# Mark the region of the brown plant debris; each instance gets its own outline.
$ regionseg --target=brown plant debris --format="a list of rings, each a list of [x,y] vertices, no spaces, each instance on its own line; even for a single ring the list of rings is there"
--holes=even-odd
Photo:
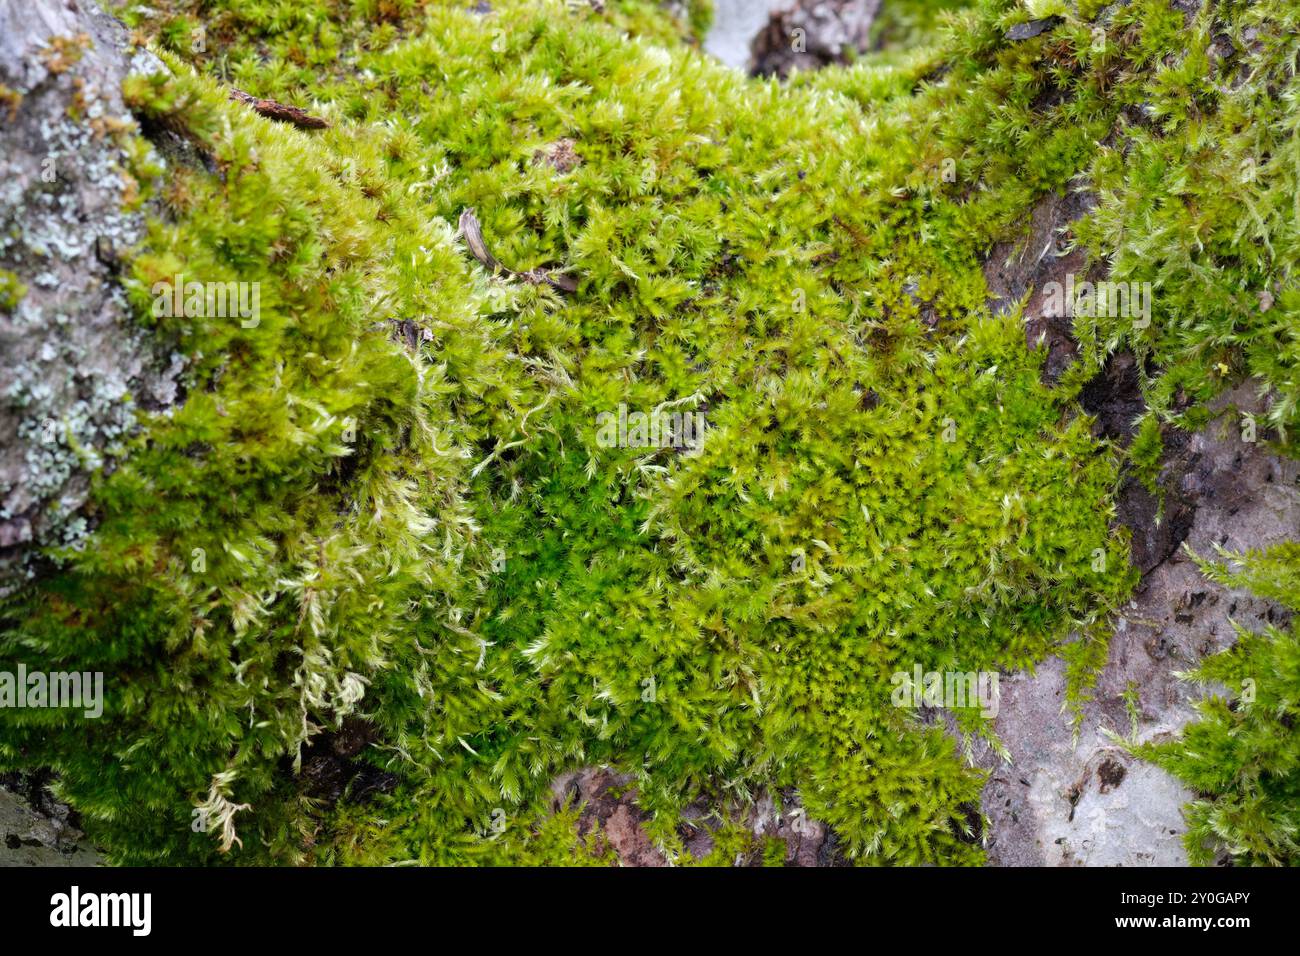
[[[459,220],[459,229],[475,258],[492,274],[500,273],[511,277],[515,277],[534,285],[545,283],[560,291],[575,292],[579,286],[575,276],[543,269],[536,269],[523,272],[516,272],[506,267],[489,251],[483,238],[481,227],[474,210],[471,206],[463,211]]]
[[[314,116],[299,108],[280,103],[273,100],[255,97],[238,89],[230,89],[230,100],[246,104],[265,117],[282,122],[286,122],[301,128],[317,129],[330,127],[330,122],[320,117]]]
[[[549,164],[553,169],[562,174],[567,173],[581,164],[581,158],[575,149],[576,144],[575,140],[565,137],[535,151],[533,157],[533,164]]]

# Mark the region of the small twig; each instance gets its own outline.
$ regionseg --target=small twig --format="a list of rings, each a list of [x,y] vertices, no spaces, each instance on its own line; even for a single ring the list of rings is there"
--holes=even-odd
[[[290,123],[301,128],[319,129],[330,127],[329,122],[322,118],[314,116],[296,107],[283,104],[273,100],[255,97],[240,90],[231,88],[230,99],[251,106],[257,113],[274,120]]]

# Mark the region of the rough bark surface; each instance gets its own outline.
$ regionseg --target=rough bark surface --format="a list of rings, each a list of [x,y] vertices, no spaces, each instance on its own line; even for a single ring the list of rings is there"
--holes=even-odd
[[[706,51],[730,67],[742,70],[747,69],[750,56],[750,45],[755,36],[764,28],[770,12],[788,5],[789,0],[714,0],[714,13],[713,22],[703,44]]]
[[[76,815],[65,805],[57,801],[48,788],[48,774],[12,774],[0,774],[0,866],[93,866],[99,863],[98,855],[79,829]]]
[[[751,42],[750,72],[756,75],[786,76],[795,69],[810,70],[834,63],[847,61],[851,56],[868,48],[870,28],[880,8],[881,0],[797,0],[794,4],[771,13],[766,26]]]
[[[0,110],[0,277],[16,278],[24,292],[0,304],[0,596],[37,573],[36,553],[41,547],[79,544],[89,529],[83,510],[94,470],[110,465],[114,451],[135,425],[137,408],[160,410],[174,403],[181,361],[133,324],[119,280],[123,256],[143,236],[143,215],[123,209],[139,187],[128,174],[119,136],[134,125],[121,101],[120,84],[128,72],[162,68],[156,57],[129,54],[125,29],[87,0],[0,0],[0,87],[8,107]]]

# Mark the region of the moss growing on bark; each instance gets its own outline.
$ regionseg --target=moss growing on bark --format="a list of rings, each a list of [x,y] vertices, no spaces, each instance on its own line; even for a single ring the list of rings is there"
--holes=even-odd
[[[1204,660],[1189,678],[1228,692],[1208,696],[1199,706],[1200,718],[1176,740],[1137,748],[1136,752],[1170,771],[1198,793],[1199,798],[1185,810],[1189,827],[1183,838],[1191,861],[1208,866],[1226,859],[1234,865],[1300,866],[1300,736],[1294,729],[1300,714],[1300,630],[1294,623],[1286,627],[1270,626],[1257,633],[1238,626],[1238,642],[1229,650]],[[1245,587],[1294,611],[1300,608],[1300,546],[1291,543],[1261,552],[1232,556],[1232,564],[1204,562],[1202,566],[1211,579],[1230,586]]]
[[[127,282],[141,318],[179,337],[191,360],[185,406],[149,420],[133,454],[97,487],[94,543],[8,609],[0,663],[106,672],[106,715],[95,723],[58,711],[24,712],[0,732],[0,763],[56,767],[62,793],[117,862],[601,862],[605,852],[548,809],[550,778],[581,764],[607,762],[633,774],[655,838],[670,856],[681,853],[677,815],[694,799],[745,802],[761,788],[797,788],[808,816],[833,825],[850,857],[868,863],[978,863],[980,781],[938,726],[892,701],[896,672],[1018,669],[1070,643],[1078,695],[1104,646],[1104,620],[1132,586],[1125,532],[1112,527],[1119,456],[1093,434],[1074,397],[1110,349],[1138,342],[1130,328],[1077,322],[1084,358],[1059,386],[1043,383],[1043,353],[1027,346],[1019,308],[995,315],[982,268],[993,243],[1012,237],[1038,201],[1092,183],[1102,201],[1077,232],[1126,279],[1154,260],[1171,297],[1152,311],[1153,398],[1171,396],[1185,352],[1286,380],[1253,343],[1188,338],[1182,300],[1241,223],[1239,205],[1206,201],[1197,229],[1179,231],[1183,192],[1149,211],[1166,246],[1134,254],[1121,211],[1139,207],[1157,168],[1192,168],[1197,136],[1249,105],[1280,142],[1295,103],[1254,75],[1226,95],[1205,78],[1212,13],[1191,24],[1155,0],[1078,15],[1023,43],[1005,37],[1027,10],[991,0],[960,14],[934,48],[778,83],[746,80],[690,50],[615,30],[635,8],[533,3],[316,3],[166,3],[159,18],[128,11],[141,37],[169,50],[173,77],[131,80],[127,96],[147,128],[186,140],[205,161],[169,170],[157,219]],[[1295,226],[1278,218],[1286,164],[1261,164],[1265,235],[1220,295],[1226,308],[1275,269]],[[601,415],[699,414],[705,426],[700,447],[668,447],[624,429],[613,448],[600,439]],[[256,317],[156,307],[175,277],[258,290]],[[299,107],[331,123],[315,132],[273,122],[226,98],[229,86]],[[1281,48],[1243,43],[1236,66],[1285,81]],[[1223,7],[1233,33],[1292,13],[1264,3]],[[1193,112],[1175,103],[1180,82],[1200,90]],[[1149,129],[1131,117],[1146,102],[1160,122]],[[360,720],[363,746],[341,744]]]

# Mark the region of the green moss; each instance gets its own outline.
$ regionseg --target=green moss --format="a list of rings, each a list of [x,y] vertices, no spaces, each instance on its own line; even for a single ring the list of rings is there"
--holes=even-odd
[[[943,23],[946,15],[967,5],[967,0],[884,0],[871,26],[872,48],[886,50],[903,49],[932,44],[939,39]]]
[[[1296,80],[1292,68],[1297,10],[1274,3],[1224,3],[1201,9],[1189,30],[1182,27],[1183,14],[1153,0],[1117,9],[1108,26],[1111,48],[1103,57],[1116,80],[1108,95],[1123,108],[1112,139],[1102,144],[1089,176],[1102,200],[1098,209],[1078,230],[1082,242],[1099,255],[1107,255],[1115,280],[1151,282],[1154,312],[1149,327],[1139,328],[1123,316],[1076,323],[1076,330],[1094,358],[1126,346],[1162,371],[1147,389],[1150,401],[1162,411],[1201,403],[1242,378],[1256,376],[1275,389],[1268,420],[1289,436],[1296,410],[1294,334],[1299,298],[1293,269],[1300,241],[1296,200],[1300,192],[1300,147],[1294,134]],[[1149,79],[1139,71],[1159,62]]]
[[[0,311],[12,313],[26,295],[27,288],[14,273],[0,268]]]
[[[712,24],[714,12],[712,0],[687,0],[678,4],[682,15],[678,17],[669,12],[670,4],[656,0],[615,0],[607,5],[606,19],[616,27],[632,35],[644,37],[667,43],[682,39],[697,45],[702,43]]]
[[[1146,262],[1182,263],[1159,287],[1204,286],[1197,244],[1210,229],[1224,252],[1240,207],[1207,200],[1211,225],[1177,231],[1178,209],[1150,208],[1165,247],[1136,256],[1120,211],[1139,207],[1155,168],[1217,104],[1214,84],[1196,79],[1195,117],[1173,95],[1205,61],[1164,62],[1174,24],[1150,2],[1115,12],[1105,54],[1081,20],[1021,44],[1002,35],[1025,11],[994,1],[955,14],[933,47],[775,83],[748,80],[653,32],[624,37],[630,3],[607,12],[505,0],[479,15],[463,3],[168,3],[160,19],[132,18],[173,54],[174,79],[131,80],[127,99],[144,120],[183,134],[212,162],[170,172],[158,217],[127,284],[141,317],[180,339],[191,360],[185,405],[147,425],[126,464],[97,484],[95,546],[64,555],[65,570],[9,606],[0,659],[107,672],[107,714],[91,726],[62,712],[27,712],[0,731],[0,763],[55,766],[62,790],[116,862],[605,862],[603,851],[578,839],[571,816],[547,814],[549,779],[578,765],[605,762],[633,775],[654,836],[674,856],[679,811],[700,796],[796,787],[809,816],[834,826],[849,856],[868,863],[974,863],[983,858],[968,816],[982,786],[945,733],[890,703],[895,671],[1017,669],[1060,650],[1070,661],[1075,706],[1105,654],[1106,618],[1133,586],[1124,532],[1111,529],[1120,463],[1073,404],[1083,375],[1048,387],[1018,315],[992,316],[981,265],[993,243],[1016,235],[1034,202],[1093,178],[1103,201],[1079,233],[1129,278]],[[303,746],[350,715],[366,717],[377,740],[358,760],[393,775],[388,793],[328,802],[299,769]],[[670,406],[708,420],[700,453],[602,446],[599,414]],[[260,283],[260,321],[153,315],[154,287],[180,273],[202,281]],[[579,282],[573,294],[482,270],[451,226],[472,206],[491,252],[512,271],[564,270]],[[1153,317],[1154,399],[1170,395],[1188,340],[1184,322],[1161,306]],[[329,118],[321,133],[274,124],[227,100],[219,80]],[[1077,324],[1088,365],[1135,338],[1102,322]],[[1279,256],[1294,226],[1275,217],[1289,173],[1269,165],[1269,238]],[[1129,127],[1128,111],[1147,98],[1173,133]],[[1285,113],[1254,94],[1280,144]],[[193,832],[194,808],[231,827]],[[1209,335],[1195,360],[1236,347]],[[1259,65],[1281,70],[1280,46],[1265,46]],[[1116,134],[1147,160],[1125,165]],[[183,42],[202,19],[206,49]],[[547,161],[564,140],[577,162]]]
[[[1128,456],[1137,478],[1150,493],[1158,496],[1163,495],[1158,480],[1164,449],[1164,444],[1159,416],[1152,412],[1148,412],[1142,417],[1128,452]]]

